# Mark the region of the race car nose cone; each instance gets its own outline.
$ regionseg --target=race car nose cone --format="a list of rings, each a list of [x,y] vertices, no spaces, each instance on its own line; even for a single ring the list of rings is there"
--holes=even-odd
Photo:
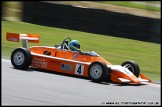
[[[140,80],[136,77],[133,75],[132,74],[133,79],[132,77],[132,83],[138,83],[136,84],[140,83]]]

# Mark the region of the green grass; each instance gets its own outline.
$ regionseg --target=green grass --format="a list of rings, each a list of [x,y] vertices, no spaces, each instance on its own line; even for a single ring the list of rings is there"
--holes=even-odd
[[[160,7],[151,6],[146,4],[141,4],[135,3],[128,1],[97,1],[101,3],[102,3],[115,5],[128,7],[142,9],[147,10],[160,12]],[[152,3],[160,3],[160,1],[158,2],[152,1]]]
[[[48,27],[31,24],[22,22],[14,22],[2,21],[2,33],[1,31],[2,39],[1,38],[2,46],[2,58],[5,58],[10,59],[10,57],[12,50],[18,47],[22,47],[21,43],[13,42],[6,41],[6,32],[25,33],[32,33],[39,34],[40,36],[40,42],[39,44],[33,43],[29,43],[29,47],[34,45],[39,46],[54,46],[54,44],[60,44],[65,36],[69,36],[73,39],[77,39],[80,41],[81,45],[81,50],[86,51],[93,50],[110,62],[113,64],[120,64],[125,61],[128,60],[133,60],[139,64],[142,73],[147,75],[150,78],[155,81],[160,81],[160,44],[145,42],[134,40],[119,38],[110,36],[94,34],[90,33],[81,32],[77,31],[58,28],[52,27]]]

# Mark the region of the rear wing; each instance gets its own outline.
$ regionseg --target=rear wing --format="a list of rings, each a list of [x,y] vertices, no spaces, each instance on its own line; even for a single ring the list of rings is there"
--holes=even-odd
[[[22,46],[25,48],[27,48],[28,42],[39,43],[39,37],[40,39],[39,35],[35,34],[23,34],[11,33],[7,32],[6,35],[6,40],[14,42],[19,42],[19,40],[22,40]]]

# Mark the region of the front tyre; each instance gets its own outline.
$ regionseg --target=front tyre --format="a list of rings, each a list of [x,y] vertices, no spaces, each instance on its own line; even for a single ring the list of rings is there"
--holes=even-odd
[[[13,66],[17,69],[25,69],[29,67],[31,63],[32,59],[32,56],[29,50],[25,48],[18,48],[14,50],[11,55],[11,62]]]
[[[139,77],[140,71],[139,65],[135,62],[133,61],[126,61],[124,62],[120,65],[128,69],[137,77]]]
[[[96,62],[91,63],[91,64],[88,69],[88,74],[90,79],[94,82],[101,82],[105,80],[108,80],[109,78],[109,70],[106,64],[101,62],[96,61]]]

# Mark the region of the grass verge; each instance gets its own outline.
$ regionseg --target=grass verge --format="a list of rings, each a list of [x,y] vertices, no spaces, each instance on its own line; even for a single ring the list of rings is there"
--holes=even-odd
[[[134,8],[142,9],[147,10],[160,12],[160,7],[153,6],[149,5],[149,0],[147,5],[147,3],[143,4],[134,3],[129,1],[97,1],[101,3],[102,3],[115,5],[127,7]],[[153,1],[155,2],[151,2],[155,4],[157,2]]]

